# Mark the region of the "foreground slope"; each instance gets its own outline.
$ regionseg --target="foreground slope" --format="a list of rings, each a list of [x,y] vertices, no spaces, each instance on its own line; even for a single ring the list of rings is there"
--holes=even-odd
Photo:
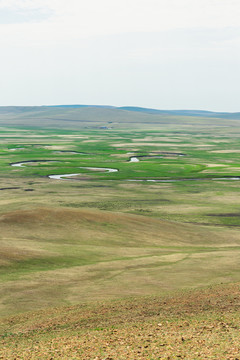
[[[88,209],[54,208],[36,208],[29,210],[20,210],[2,213],[0,219],[1,234],[0,273],[1,286],[0,295],[0,309],[1,315],[11,314],[66,304],[74,304],[104,299],[110,299],[136,295],[161,294],[171,290],[239,280],[240,261],[240,241],[238,232],[232,229],[204,227],[195,225],[172,222],[144,216]]]
[[[73,307],[63,307],[30,313],[1,320],[0,326],[2,335],[0,355],[2,359],[95,359],[101,360],[106,359],[118,360],[149,359],[211,359],[228,360],[239,359],[240,350],[239,335],[240,324],[239,311],[240,289],[239,283],[182,292],[173,293],[167,296],[157,297],[134,298],[126,300],[108,302],[91,305],[81,305]]]

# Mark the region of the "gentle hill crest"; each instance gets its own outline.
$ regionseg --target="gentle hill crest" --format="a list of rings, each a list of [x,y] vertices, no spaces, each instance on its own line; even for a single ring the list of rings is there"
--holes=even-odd
[[[0,107],[0,126],[21,127],[34,127],[57,128],[71,129],[94,128],[104,128],[108,129],[115,128],[115,129],[128,127],[131,128],[144,128],[148,127],[153,128],[159,125],[174,124],[184,124],[201,123],[204,125],[210,125],[214,122],[222,126],[228,121],[228,124],[234,126],[236,120],[240,120],[240,113],[230,113],[193,110],[161,110],[127,106],[123,107],[88,105],[58,105],[54,106],[14,106]]]
[[[100,110],[103,109],[112,109],[126,111],[137,112],[141,113],[165,115],[170,116],[179,116],[202,117],[225,118],[240,119],[240,112],[221,112],[202,110],[196,110],[194,109],[190,110],[182,109],[170,110],[160,109],[148,108],[133,106],[119,106],[121,107],[106,105],[94,105],[76,104],[68,105],[53,105],[31,106],[0,106],[0,113],[15,113],[35,111],[44,111],[47,109],[63,109],[67,110],[76,109],[90,109],[95,108]]]

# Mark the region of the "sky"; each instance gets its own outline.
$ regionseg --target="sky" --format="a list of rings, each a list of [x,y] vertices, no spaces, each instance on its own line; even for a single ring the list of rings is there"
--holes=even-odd
[[[20,105],[88,104],[123,106],[137,106],[161,109],[191,109],[234,112],[240,110],[239,92],[240,76],[240,0],[83,0],[0,0],[0,106]]]

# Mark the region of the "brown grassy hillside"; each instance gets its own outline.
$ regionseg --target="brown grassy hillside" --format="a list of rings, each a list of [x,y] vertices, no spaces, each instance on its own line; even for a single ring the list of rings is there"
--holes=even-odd
[[[0,315],[12,314],[54,306],[75,304],[97,300],[122,298],[127,296],[161,294],[171,290],[239,280],[240,260],[240,240],[237,231],[229,229],[205,227],[162,220],[139,215],[125,214],[90,209],[46,208],[37,208],[29,210],[19,210],[0,214],[0,279],[1,283],[0,298]]]
[[[10,318],[3,319],[0,324],[2,337],[1,343],[0,358],[5,359],[76,359],[97,360],[174,359],[219,359],[238,360],[240,355],[240,345],[239,336],[240,322],[239,311],[240,289],[239,284],[224,285],[195,290],[172,293],[166,296],[158,297],[131,298],[127,300],[102,302],[89,305],[81,305],[70,307],[63,307],[28,313]]]

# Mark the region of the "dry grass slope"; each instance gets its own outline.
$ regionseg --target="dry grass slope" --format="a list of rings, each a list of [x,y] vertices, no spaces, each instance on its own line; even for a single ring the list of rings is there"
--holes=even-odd
[[[182,224],[138,215],[117,213],[90,209],[48,208],[38,208],[30,210],[19,210],[1,214],[0,219],[1,234],[0,239],[0,278],[1,282],[0,297],[0,315],[8,315],[60,305],[70,305],[97,300],[122,298],[127,296],[161,294],[171,290],[239,280],[240,260],[240,240],[237,231],[226,229],[214,229],[188,224]]]
[[[224,285],[189,291],[172,293],[166,296],[137,298],[100,303],[92,305],[84,305],[50,309],[4,319],[0,323],[2,338],[1,342],[0,359],[72,359],[97,360],[174,359],[205,359],[234,360],[239,359],[240,351],[239,333],[240,325],[239,309],[240,289],[239,284]]]

